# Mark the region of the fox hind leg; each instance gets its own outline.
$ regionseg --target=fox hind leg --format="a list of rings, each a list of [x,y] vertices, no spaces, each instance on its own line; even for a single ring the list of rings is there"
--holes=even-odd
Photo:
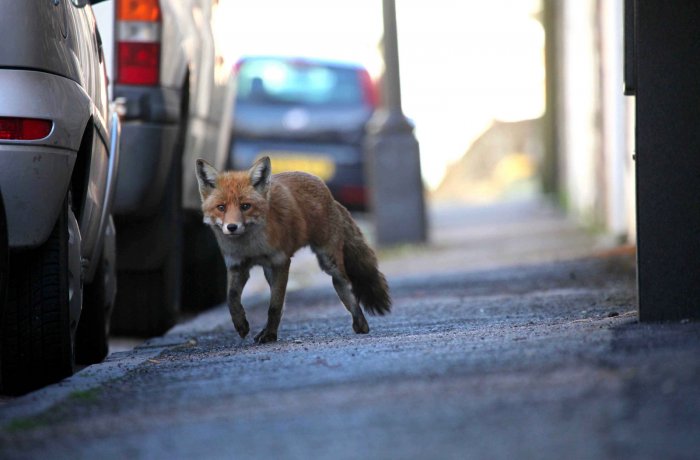
[[[351,313],[353,320],[352,326],[354,331],[359,334],[367,334],[369,331],[369,326],[365,317],[353,293],[352,292],[350,283],[346,278],[333,276],[333,285],[339,298],[349,312]]]
[[[369,326],[355,295],[352,290],[351,284],[343,268],[342,261],[342,254],[335,257],[331,256],[325,252],[319,250],[315,250],[319,264],[322,270],[331,276],[333,285],[340,300],[352,316],[353,320],[352,326],[354,331],[359,334],[367,334],[369,331]]]

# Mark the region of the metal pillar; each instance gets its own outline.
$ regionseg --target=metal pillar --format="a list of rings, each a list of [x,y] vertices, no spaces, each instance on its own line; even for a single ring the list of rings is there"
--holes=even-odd
[[[385,69],[382,91],[384,97],[383,106],[376,111],[367,125],[368,134],[365,146],[367,174],[370,191],[370,206],[373,213],[377,242],[381,247],[405,243],[421,243],[426,241],[426,222],[418,143],[413,132],[413,128],[402,112],[401,101],[398,49],[395,8],[394,0],[383,0],[384,38],[384,53]]]
[[[649,0],[641,1],[627,0],[626,4],[625,55],[625,72],[626,94],[636,95],[636,158],[639,318],[643,321],[663,321],[700,318],[700,137],[698,133],[700,122],[700,43],[697,39],[700,20],[700,3],[692,1]]]
[[[543,132],[544,142],[544,156],[541,168],[541,180],[542,192],[551,197],[556,198],[561,194],[559,148],[559,125],[560,114],[559,108],[560,100],[559,96],[563,90],[560,75],[561,35],[560,31],[562,18],[561,10],[563,3],[559,0],[543,0],[543,23],[545,31],[545,45],[546,103]]]

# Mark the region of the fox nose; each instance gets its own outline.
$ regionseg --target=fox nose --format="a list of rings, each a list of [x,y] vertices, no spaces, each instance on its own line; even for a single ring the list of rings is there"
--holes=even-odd
[[[236,224],[227,224],[227,227],[228,231],[232,233],[236,231],[238,227],[238,225]]]

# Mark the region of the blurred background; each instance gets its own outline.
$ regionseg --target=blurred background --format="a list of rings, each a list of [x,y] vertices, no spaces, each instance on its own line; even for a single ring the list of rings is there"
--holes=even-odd
[[[443,180],[449,165],[458,162],[471,145],[497,121],[513,122],[540,118],[544,112],[544,30],[539,19],[541,5],[539,1],[500,0],[491,2],[443,0],[429,4],[417,2],[398,2],[397,15],[403,105],[405,113],[416,124],[416,134],[421,145],[423,178],[430,190],[436,190]],[[218,39],[225,43],[227,58],[234,62],[246,55],[273,55],[308,56],[360,62],[377,81],[383,72],[381,44],[383,30],[381,2],[368,0],[328,2],[313,0],[290,3],[277,0],[268,0],[254,3],[224,0],[216,20],[227,26],[216,26]]]
[[[430,203],[454,202],[485,203],[547,193],[585,225],[602,230],[621,240],[633,238],[633,216],[630,133],[632,109],[622,93],[622,1],[464,0],[439,0],[430,3],[398,1],[396,6],[402,102],[405,115],[415,124],[415,134],[419,142],[422,175]],[[383,75],[381,1],[262,0],[254,3],[234,0],[220,0],[214,19],[214,34],[231,66],[245,55],[277,55],[317,57],[358,62],[365,66],[376,81]]]

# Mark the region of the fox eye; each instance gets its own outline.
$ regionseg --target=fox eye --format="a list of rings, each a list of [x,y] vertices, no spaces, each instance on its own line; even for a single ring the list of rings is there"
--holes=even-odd
[[[244,203],[240,205],[240,209],[243,211],[246,211],[250,209],[251,208],[251,204],[247,203]]]
[[[224,204],[220,204],[216,206],[217,210],[219,210],[221,212],[225,212],[226,207],[225,206]]]

